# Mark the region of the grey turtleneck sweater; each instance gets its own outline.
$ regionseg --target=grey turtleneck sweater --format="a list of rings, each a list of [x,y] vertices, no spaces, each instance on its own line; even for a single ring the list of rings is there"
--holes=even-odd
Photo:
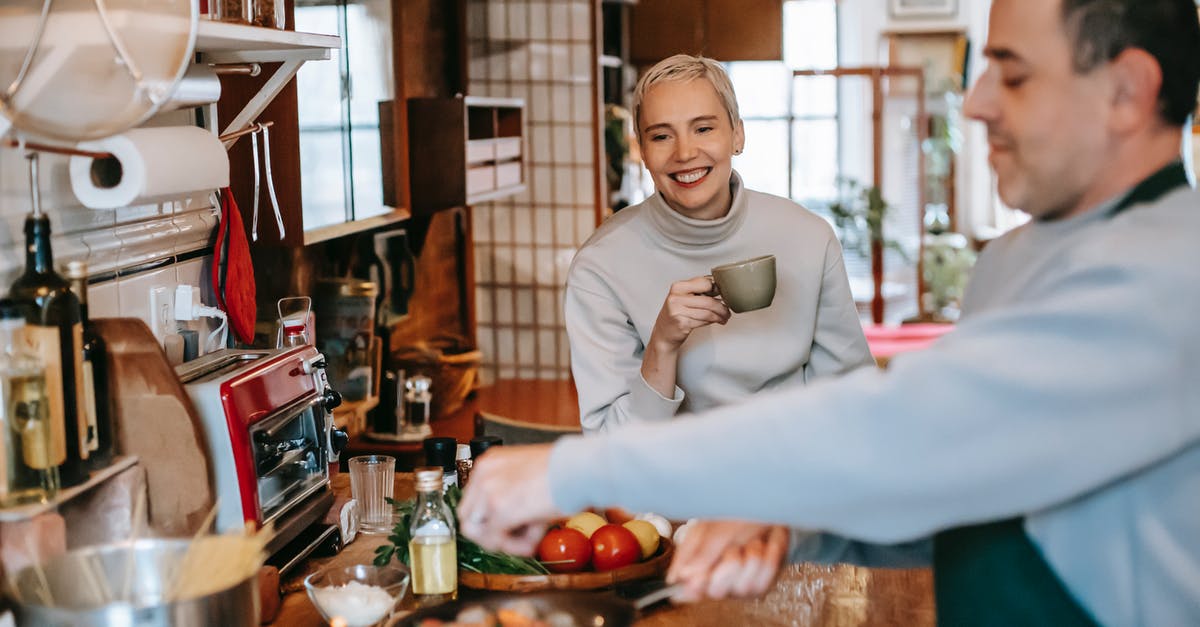
[[[728,215],[716,220],[693,220],[673,211],[658,194],[609,218],[580,249],[569,272],[565,300],[565,317],[571,352],[572,370],[579,393],[581,424],[586,432],[602,431],[633,422],[670,420],[677,412],[699,411],[739,401],[763,390],[791,385],[873,364],[851,296],[839,244],[826,221],[787,199],[745,189],[736,173],[731,177],[732,205]],[[777,291],[773,304],[766,309],[734,315],[726,325],[711,325],[695,330],[680,349],[675,397],[667,399],[648,386],[639,373],[643,352],[672,282],[709,274],[711,267],[771,253],[777,257]]]

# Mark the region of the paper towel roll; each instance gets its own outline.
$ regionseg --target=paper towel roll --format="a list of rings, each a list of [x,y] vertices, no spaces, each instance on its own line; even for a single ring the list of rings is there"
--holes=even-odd
[[[198,127],[137,128],[102,140],[79,143],[78,148],[82,150],[112,153],[113,158],[95,160],[88,157],[72,157],[68,163],[72,190],[83,205],[93,209],[111,209],[175,199],[196,191],[217,189],[229,185],[229,166],[228,155],[222,143],[211,133]]]

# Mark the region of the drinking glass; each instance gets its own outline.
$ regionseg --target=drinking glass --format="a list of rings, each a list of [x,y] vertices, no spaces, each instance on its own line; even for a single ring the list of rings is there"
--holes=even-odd
[[[356,500],[360,523],[359,528],[360,532],[370,534],[384,534],[392,532],[393,507],[386,501],[393,497],[395,458],[381,455],[367,455],[351,458],[348,463],[351,477],[352,496]]]

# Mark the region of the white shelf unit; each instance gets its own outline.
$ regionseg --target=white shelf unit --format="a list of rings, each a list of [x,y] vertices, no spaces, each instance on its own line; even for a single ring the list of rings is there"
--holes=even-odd
[[[220,130],[222,135],[245,128],[254,121],[307,61],[330,59],[330,50],[342,47],[340,36],[297,32],[201,19],[199,25],[195,50],[205,63],[219,64],[238,63],[279,63],[281,64],[240,112]],[[215,121],[215,105],[209,109]],[[227,147],[236,140],[228,140]]]

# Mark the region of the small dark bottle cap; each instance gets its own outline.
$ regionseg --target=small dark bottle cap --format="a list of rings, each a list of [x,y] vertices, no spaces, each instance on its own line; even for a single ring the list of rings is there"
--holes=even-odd
[[[470,446],[472,458],[476,459],[490,447],[502,445],[502,439],[496,436],[480,436],[470,440]]]
[[[450,437],[433,437],[424,439],[423,446],[426,456],[426,465],[442,467],[445,472],[456,471],[456,463],[457,441]]]

